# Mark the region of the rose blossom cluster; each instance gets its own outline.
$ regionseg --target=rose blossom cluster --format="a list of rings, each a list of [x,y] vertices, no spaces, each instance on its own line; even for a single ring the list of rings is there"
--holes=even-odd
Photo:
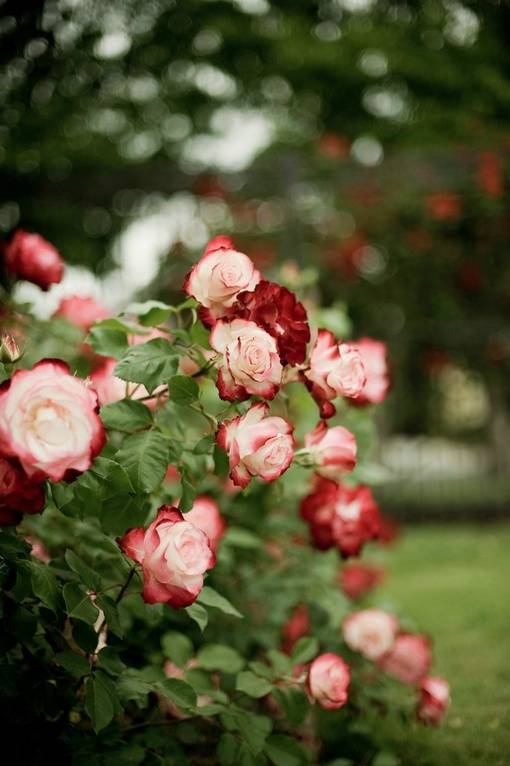
[[[281,285],[265,280],[247,255],[237,250],[229,237],[218,236],[209,243],[202,257],[189,273],[184,284],[184,291],[200,303],[199,314],[205,325],[211,329],[209,342],[216,355],[216,365],[218,369],[217,386],[221,398],[230,401],[243,401],[255,395],[270,401],[287,380],[302,379],[317,402],[322,419],[335,415],[333,400],[339,396],[363,404],[382,401],[389,387],[384,345],[366,338],[356,343],[339,342],[328,330],[319,330],[312,348],[308,349],[311,336],[306,310],[291,291]]]
[[[401,631],[398,619],[393,615],[379,609],[364,609],[348,616],[343,623],[343,636],[346,643],[350,648],[376,663],[381,669],[403,683],[418,687],[419,693],[417,717],[425,723],[438,724],[449,704],[449,688],[445,679],[429,677],[432,660],[432,653],[430,641],[425,635],[413,634]]]
[[[352,487],[342,483],[320,477],[316,480],[313,491],[301,501],[300,514],[308,524],[313,545],[321,551],[337,547],[343,558],[358,555],[365,543],[378,537],[380,517],[379,509],[369,488],[363,485]]]

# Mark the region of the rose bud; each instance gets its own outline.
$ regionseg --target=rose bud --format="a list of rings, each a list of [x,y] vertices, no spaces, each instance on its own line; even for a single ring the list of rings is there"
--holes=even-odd
[[[43,487],[39,483],[29,480],[17,463],[6,458],[0,457],[0,526],[16,525],[21,521],[22,513],[36,514],[42,511],[45,504],[45,495]]]
[[[314,460],[316,473],[326,478],[334,479],[353,470],[356,464],[357,447],[356,440],[353,434],[341,425],[330,428],[321,419],[314,430],[305,435],[305,446],[311,454]]]
[[[348,690],[350,682],[350,670],[346,662],[338,655],[331,653],[324,653],[316,658],[311,664],[308,672],[307,685],[307,690],[311,699],[317,701],[324,709],[338,709],[345,705],[348,699]]]
[[[163,505],[158,511],[156,518],[147,529],[139,528],[130,529],[118,543],[124,553],[142,566],[144,584],[142,595],[146,603],[165,603],[174,608],[190,606],[197,598],[203,586],[205,572],[214,566],[215,558],[209,539],[205,533],[191,522],[186,520],[177,508]]]
[[[53,316],[64,318],[70,323],[83,330],[88,331],[93,323],[106,319],[110,316],[110,312],[104,307],[99,304],[92,298],[73,295],[62,299],[58,307]]]
[[[52,245],[39,235],[18,230],[4,249],[4,260],[7,271],[15,277],[29,281],[37,285],[43,290],[47,290],[52,283],[59,283],[63,277],[64,264],[58,252]]]
[[[282,628],[282,650],[287,654],[291,654],[294,646],[300,638],[304,637],[310,634],[311,630],[311,625],[308,607],[306,604],[299,604],[294,609],[291,615]]]
[[[361,562],[359,563],[346,564],[342,569],[340,575],[340,584],[343,591],[347,597],[353,600],[361,599],[370,592],[383,581],[385,574],[384,570],[378,567]]]
[[[450,694],[449,685],[446,680],[440,677],[427,677],[422,680],[420,687],[420,695],[418,703],[417,714],[418,719],[423,723],[430,725],[438,725],[443,717],[450,703]]]
[[[390,387],[390,381],[387,362],[387,349],[385,343],[369,338],[363,338],[354,342],[353,345],[360,355],[365,371],[366,377],[366,381],[360,393],[351,403],[357,406],[380,403],[386,398]]]
[[[0,388],[0,450],[4,455],[18,458],[28,477],[37,480],[48,478],[56,482],[73,478],[89,468],[93,459],[101,450],[105,441],[104,429],[97,412],[97,398],[95,393],[87,387],[84,381],[70,374],[68,366],[60,360],[42,360],[30,370],[19,370]]]
[[[301,517],[308,523],[314,546],[322,551],[337,546],[343,558],[358,555],[365,543],[378,537],[379,529],[379,509],[370,489],[363,485],[352,487],[319,477],[312,492],[302,500],[300,508]]]
[[[18,361],[22,355],[15,339],[10,335],[4,335],[0,337],[0,362],[7,364],[12,364]]]
[[[396,617],[379,609],[366,609],[349,615],[343,622],[343,636],[345,641],[350,648],[359,652],[369,659],[375,661],[391,650],[394,644],[399,625]]]
[[[248,320],[253,321],[276,339],[281,360],[283,364],[300,365],[305,361],[307,344],[310,340],[310,329],[308,323],[307,313],[302,303],[298,302],[294,294],[289,290],[281,285],[263,280],[251,291],[243,292],[238,295],[235,310],[236,316]]]
[[[235,318],[232,322],[217,321],[208,339],[212,348],[221,355],[218,372],[217,387],[221,398],[229,401],[244,400],[254,395],[269,399],[274,398],[282,381],[282,367],[275,339],[253,322]]]
[[[326,330],[319,330],[317,339],[310,355],[309,368],[304,372],[305,382],[318,404],[323,418],[331,417],[335,412],[335,408],[330,401],[340,396],[354,399],[359,396],[366,382],[365,370],[359,353],[352,344],[337,342],[333,334]]]
[[[217,318],[224,317],[230,313],[239,292],[253,290],[260,280],[260,274],[248,256],[235,250],[232,241],[226,237],[217,237],[208,244],[202,257],[191,270],[186,279],[183,288],[186,293],[196,299],[202,306],[200,316],[205,325],[211,327]]]
[[[226,523],[220,513],[218,505],[212,498],[205,496],[200,496],[196,498],[190,511],[186,512],[184,515],[185,520],[191,522],[205,533],[209,539],[212,551],[216,552],[220,541],[225,531]]]
[[[383,670],[402,682],[409,684],[416,684],[429,673],[432,662],[432,656],[430,642],[426,636],[402,633],[398,635],[392,648],[387,654],[380,659],[379,664]]]
[[[293,426],[281,417],[268,416],[269,408],[264,402],[252,406],[244,415],[221,423],[216,436],[217,444],[228,453],[230,466],[230,476],[235,485],[243,488],[248,485],[252,477],[257,476],[268,482],[277,479],[291,464],[294,452],[294,440],[292,434]]]

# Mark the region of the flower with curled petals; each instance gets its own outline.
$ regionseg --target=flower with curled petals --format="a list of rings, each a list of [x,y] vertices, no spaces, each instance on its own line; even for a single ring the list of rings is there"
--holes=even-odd
[[[143,574],[143,598],[148,604],[165,603],[174,608],[186,607],[194,602],[202,589],[205,573],[215,565],[215,558],[209,539],[205,533],[190,521],[186,520],[177,508],[163,505],[158,511],[156,518],[147,529],[137,528],[129,530],[119,542],[122,552],[141,565]]]
[[[29,370],[19,370],[0,387],[0,454],[17,458],[28,477],[37,481],[48,478],[56,482],[72,478],[90,467],[93,459],[101,450],[105,441],[104,429],[99,417],[96,394],[80,379],[70,374],[68,366],[60,360],[43,360]]]
[[[220,397],[229,401],[244,400],[254,395],[269,399],[274,398],[282,381],[282,368],[275,339],[253,322],[241,319],[235,319],[231,322],[220,320],[216,323],[210,335],[210,345],[220,356],[217,384]]]
[[[243,488],[248,485],[252,477],[257,476],[268,482],[277,479],[291,464],[294,453],[294,440],[292,434],[293,426],[281,417],[268,416],[269,406],[263,402],[251,407],[245,414],[223,422],[219,427],[216,439],[218,444],[229,456],[230,476],[235,485]]]

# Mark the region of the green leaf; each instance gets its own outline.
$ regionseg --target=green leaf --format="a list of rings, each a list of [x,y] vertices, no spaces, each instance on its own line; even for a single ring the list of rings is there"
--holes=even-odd
[[[55,612],[58,610],[59,602],[59,586],[55,575],[49,566],[45,564],[36,562],[31,562],[31,581],[33,592],[42,602],[46,606]]]
[[[169,463],[169,444],[167,438],[158,430],[152,429],[128,437],[115,457],[118,462],[123,466],[129,475],[136,489],[148,492],[152,492],[163,480]]]
[[[101,408],[100,413],[101,418],[105,426],[111,429],[128,432],[134,431],[146,428],[152,426],[153,418],[150,409],[142,403],[138,401],[130,399],[123,399],[123,400],[106,405]]]
[[[200,455],[209,454],[212,452],[214,445],[214,436],[208,435],[199,440],[193,449],[193,454]]]
[[[170,399],[178,404],[184,405],[193,403],[198,399],[199,393],[199,388],[196,382],[193,378],[181,375],[176,375],[170,379],[168,384],[169,388],[169,393]]]
[[[216,608],[225,614],[239,618],[243,618],[243,616],[227,599],[218,593],[212,588],[208,586],[204,586],[197,599],[199,602],[208,606]]]
[[[182,513],[185,513],[191,509],[197,496],[195,485],[189,478],[185,469],[181,467],[181,497],[179,503],[179,507]]]
[[[147,516],[150,506],[145,495],[117,495],[106,502],[103,507],[100,519],[103,530],[108,534],[120,536],[128,529],[133,527],[142,526]]]
[[[93,326],[90,331],[87,339],[92,347],[98,354],[119,359],[125,354],[128,348],[128,341],[127,332],[122,328],[122,324],[112,320],[106,320]]]
[[[169,631],[161,638],[162,649],[165,657],[171,660],[180,667],[184,667],[194,654],[194,649],[193,644],[188,637],[176,631]]]
[[[69,673],[76,678],[80,678],[90,673],[91,669],[90,664],[84,656],[82,656],[68,649],[56,654],[55,659],[57,663],[61,666]]]
[[[268,738],[264,749],[272,763],[276,766],[301,766],[309,762],[306,752],[298,742],[293,738],[289,736],[280,734],[275,734]]]
[[[217,748],[217,755],[220,766],[237,766],[239,762],[237,758],[239,747],[239,741],[231,734],[225,731],[220,738]]]
[[[228,673],[234,674],[240,671],[244,664],[244,660],[240,654],[235,650],[228,646],[219,644],[205,644],[199,651],[197,655],[197,660],[200,666],[208,670],[219,670]]]
[[[87,564],[70,549],[65,552],[65,559],[70,569],[78,575],[82,583],[89,589],[94,591],[99,589],[101,580],[99,575]]]
[[[254,756],[259,754],[263,748],[266,740],[272,728],[272,722],[268,717],[255,714],[238,708],[236,718],[238,728]]]
[[[102,680],[99,676],[87,678],[85,685],[85,709],[92,722],[94,730],[97,733],[106,727],[112,721],[114,714],[114,708],[109,691],[106,688]]]
[[[373,766],[397,766],[401,763],[400,759],[390,752],[383,751],[379,753],[376,757],[373,762]]]
[[[137,315],[141,325],[146,326],[157,326],[166,320],[176,310],[174,307],[157,300],[149,300],[143,303],[136,303],[129,306],[126,313]]]
[[[117,651],[113,647],[107,646],[98,653],[98,666],[112,675],[117,676],[121,674],[126,670],[126,666],[119,657]]]
[[[163,681],[158,684],[158,689],[167,697],[180,707],[190,708],[196,706],[196,694],[190,685],[179,679],[171,678]]]
[[[208,615],[207,610],[198,604],[195,603],[185,608],[185,610],[190,618],[196,622],[202,632],[207,625],[208,621]]]
[[[177,372],[179,358],[174,346],[168,341],[161,338],[157,338],[130,348],[115,368],[115,375],[127,381],[143,384],[150,393],[159,385],[165,382]]]
[[[249,696],[254,698],[258,698],[265,696],[271,692],[273,685],[268,681],[256,675],[250,671],[243,671],[237,675],[236,684],[236,690],[243,692]]]
[[[293,649],[292,654],[292,660],[293,664],[300,664],[308,662],[317,655],[319,647],[319,643],[316,637],[304,637],[299,639]]]
[[[98,610],[91,601],[90,597],[81,586],[76,583],[72,582],[64,585],[63,594],[67,612],[70,617],[78,618],[90,625],[94,624],[98,617]]]
[[[241,527],[229,526],[223,538],[223,542],[236,547],[250,549],[260,548],[263,543],[262,539],[254,533]]]
[[[214,475],[219,476],[226,476],[229,471],[229,459],[226,453],[215,443],[213,451],[214,467]]]
[[[192,327],[190,331],[190,335],[192,342],[205,349],[210,349],[209,340],[209,331],[205,328],[201,322],[196,322]]]

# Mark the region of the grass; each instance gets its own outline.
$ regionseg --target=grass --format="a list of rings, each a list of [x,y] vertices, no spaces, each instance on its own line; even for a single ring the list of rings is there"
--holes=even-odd
[[[410,527],[400,542],[385,554],[390,577],[380,594],[386,605],[397,604],[404,615],[409,615],[418,627],[431,634],[434,640],[435,654],[434,672],[446,676],[451,685],[453,705],[441,728],[427,729],[416,724],[409,730],[396,721],[387,722],[381,734],[389,749],[398,754],[405,766],[506,766],[510,763],[510,524]]]

